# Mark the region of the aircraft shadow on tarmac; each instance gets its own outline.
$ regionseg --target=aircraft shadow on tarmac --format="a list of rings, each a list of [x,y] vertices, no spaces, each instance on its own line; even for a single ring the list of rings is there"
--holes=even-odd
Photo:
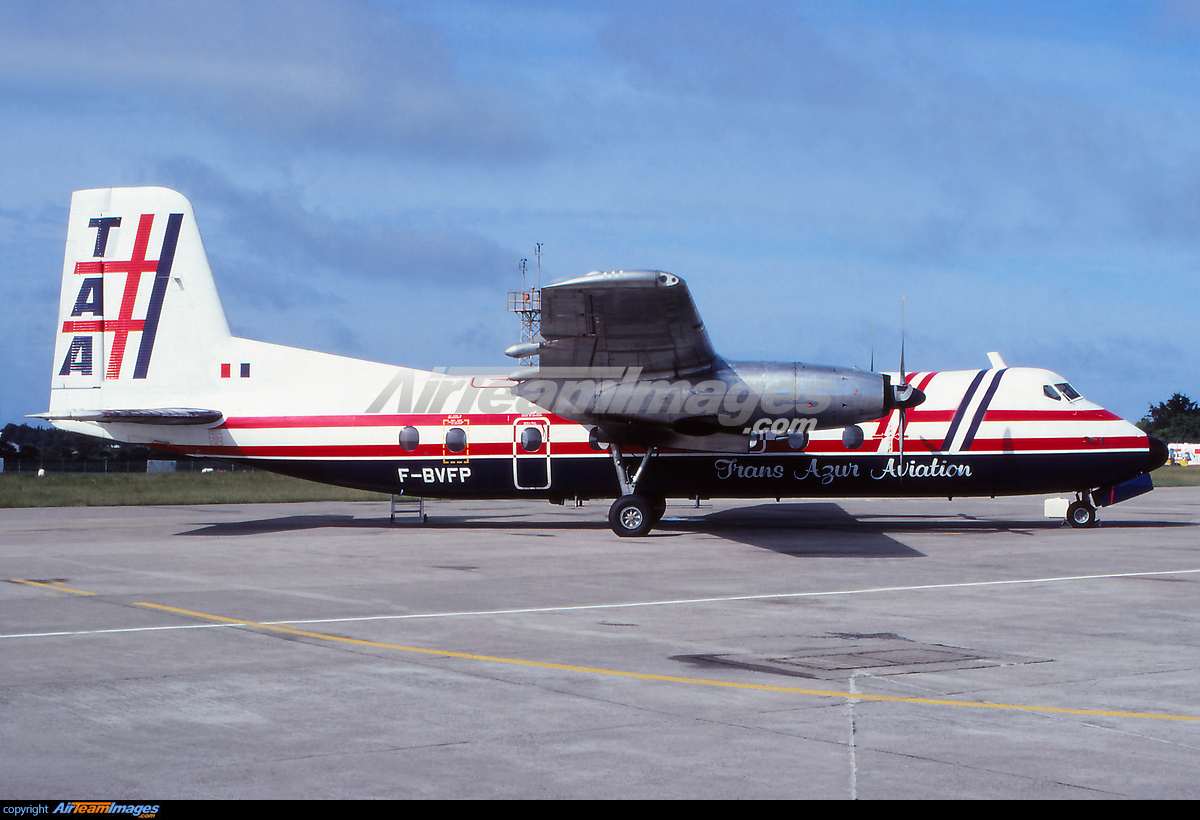
[[[834,503],[786,503],[761,505],[719,511],[691,518],[665,518],[648,537],[679,537],[690,533],[707,535],[799,557],[918,557],[922,554],[887,535],[883,530],[891,527],[858,520]],[[394,526],[398,531],[408,527],[439,530],[490,529],[555,531],[608,530],[607,521],[602,517],[578,520],[538,520],[527,513],[513,514],[490,512],[467,515],[436,510],[426,523],[402,514]],[[217,522],[179,533],[186,536],[249,536],[334,528],[375,530],[393,527],[386,519],[366,518],[337,514],[311,514],[243,521]],[[946,521],[934,525],[945,527]]]
[[[890,534],[1027,533],[1064,528],[1063,522],[1050,519],[1020,520],[980,518],[964,515],[847,513],[839,504],[829,502],[761,503],[689,517],[666,516],[647,537],[679,537],[690,533],[706,535],[798,557],[923,557],[923,553],[898,541]],[[384,519],[335,514],[294,515],[248,521],[219,522],[178,533],[187,536],[247,536],[326,529],[366,529],[421,527],[436,530],[490,529],[537,530],[551,536],[554,531],[607,530],[605,518],[566,520],[538,520],[527,513],[482,512],[471,514],[435,509],[426,523],[402,512],[394,525]],[[1151,521],[1102,521],[1103,529],[1129,529],[1194,526],[1191,522]]]
[[[381,526],[379,519],[364,519],[349,515],[313,514],[311,515],[295,515],[249,521],[222,522],[209,524],[196,529],[178,533],[185,536],[236,536],[259,535],[331,528],[350,528],[377,529]]]
[[[420,527],[424,529],[489,529],[502,528],[512,530],[595,530],[608,529],[607,522],[602,520],[567,521],[505,520],[511,518],[528,519],[525,513],[500,514],[488,512],[471,515],[438,513],[423,523],[409,513],[401,512],[393,525],[387,518],[364,518],[351,515],[321,514],[287,516],[249,521],[218,522],[176,534],[184,536],[246,536],[334,528],[352,528],[372,530],[393,529],[400,531],[409,527]]]
[[[719,511],[697,518],[666,518],[657,526],[656,531],[703,533],[786,554],[809,557],[925,557],[922,553],[896,540],[889,534],[965,534],[1014,533],[1030,535],[1034,532],[1067,528],[1066,522],[1056,519],[1021,520],[984,518],[961,514],[939,515],[927,513],[897,514],[849,513],[836,503],[824,502],[768,503]],[[1101,521],[1103,529],[1129,529],[1198,526],[1190,522],[1166,521]]]
[[[689,518],[666,518],[657,525],[656,533],[701,533],[751,546],[798,557],[924,557],[922,553],[903,544],[884,532],[884,527],[862,522],[834,503],[824,502],[805,503],[770,503],[717,511],[701,517]]]
[[[715,511],[706,515],[691,517],[671,517],[671,508],[649,536],[697,533],[798,557],[851,557],[904,558],[924,557],[923,553],[901,543],[883,531],[884,527],[861,522],[837,504],[824,502],[790,504],[771,503]]]

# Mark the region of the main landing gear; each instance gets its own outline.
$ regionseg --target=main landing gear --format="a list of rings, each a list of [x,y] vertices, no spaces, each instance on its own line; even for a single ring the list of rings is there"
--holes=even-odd
[[[642,477],[646,467],[657,450],[653,447],[648,448],[632,478],[630,478],[621,459],[620,447],[613,442],[609,447],[622,495],[612,505],[609,512],[609,524],[616,535],[626,537],[646,535],[661,519],[665,513],[666,501],[661,498],[648,498],[636,492],[637,485]]]

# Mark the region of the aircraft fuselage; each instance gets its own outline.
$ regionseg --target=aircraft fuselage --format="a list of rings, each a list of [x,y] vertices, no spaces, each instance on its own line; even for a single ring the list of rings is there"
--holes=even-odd
[[[1000,369],[914,373],[909,378],[928,397],[922,406],[908,410],[903,457],[900,452],[898,409],[860,427],[863,443],[852,450],[841,430],[814,430],[799,451],[785,435],[774,436],[767,427],[748,453],[714,453],[660,450],[649,464],[638,492],[658,498],[726,497],[973,496],[1078,492],[1121,482],[1152,469],[1158,455],[1152,441],[1135,426],[1081,397],[1049,399],[1044,390],[1067,382],[1048,370],[1015,367]],[[621,494],[607,445],[597,440],[592,426],[576,424],[509,395],[507,402],[532,412],[455,412],[460,409],[503,403],[506,389],[493,377],[451,379],[439,373],[423,385],[432,399],[439,395],[429,381],[447,381],[439,407],[420,412],[290,416],[237,414],[207,433],[208,442],[191,446],[172,444],[172,451],[245,463],[304,478],[380,492],[439,498],[611,498]],[[642,455],[643,448],[625,447],[627,459]]]

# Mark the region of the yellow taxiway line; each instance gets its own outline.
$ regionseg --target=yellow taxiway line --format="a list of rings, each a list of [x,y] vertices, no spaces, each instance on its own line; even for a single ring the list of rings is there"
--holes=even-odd
[[[18,583],[33,586],[40,587],[62,592],[67,592],[80,595],[95,595],[95,593],[70,588],[56,582],[40,582],[22,579],[11,579],[14,583]]]
[[[221,624],[239,625],[324,641],[397,651],[599,675],[736,689],[765,691],[833,698],[863,702],[885,702],[966,707],[1087,716],[1200,722],[1200,716],[1132,712],[940,699],[861,694],[838,691],[744,683],[627,671],[477,654],[380,642],[315,632],[277,624],[270,624],[194,611],[148,602],[133,602],[138,606]],[[14,582],[81,595],[97,594],[71,588],[57,583],[10,579]]]
[[[297,636],[373,648],[490,662],[600,675],[737,689],[767,691],[854,700],[860,702],[885,702],[968,707],[1101,717],[1133,718],[1178,721],[1200,721],[1200,716],[1176,715],[968,701],[861,694],[837,691],[742,683],[626,671],[476,654],[395,644],[345,637],[193,611],[146,602],[136,602],[134,605],[215,622],[247,626]]]

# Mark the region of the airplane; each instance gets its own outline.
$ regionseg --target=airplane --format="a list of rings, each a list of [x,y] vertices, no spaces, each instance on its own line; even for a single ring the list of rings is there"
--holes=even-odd
[[[618,536],[643,536],[661,521],[668,498],[954,497],[1075,493],[1064,517],[1074,527],[1096,526],[1098,509],[1150,491],[1150,473],[1168,459],[1167,445],[1080,395],[1066,379],[1044,368],[1010,367],[994,352],[983,370],[905,372],[882,373],[802,362],[729,362],[716,353],[683,278],[661,271],[599,271],[540,289],[540,337],[505,352],[538,364],[502,374],[418,370],[238,338],[231,334],[189,201],[164,188],[112,188],[74,192],[69,217],[49,411],[35,416],[63,429],[194,457],[212,458],[335,485],[421,498],[586,500],[614,499],[607,521]]]

